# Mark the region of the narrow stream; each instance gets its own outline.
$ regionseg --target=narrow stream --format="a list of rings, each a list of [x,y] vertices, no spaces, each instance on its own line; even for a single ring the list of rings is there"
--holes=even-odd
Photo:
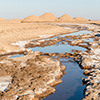
[[[64,81],[60,84],[56,86],[56,92],[53,94],[45,98],[44,100],[81,100],[84,96],[83,92],[85,87],[85,86],[82,85],[82,78],[85,77],[82,73],[84,72],[79,68],[79,65],[72,59],[74,58],[69,58],[67,59],[61,59],[59,60],[63,63],[62,64],[66,66],[66,72],[65,70],[66,74],[62,77],[62,81]]]
[[[47,96],[49,97],[44,98],[44,100],[80,100],[84,97],[84,93],[83,95],[85,87],[86,86],[82,85],[82,78],[86,76],[83,75],[83,71],[84,70],[80,69],[79,65],[75,62],[73,58],[69,58],[67,59],[61,59],[59,60],[63,63],[62,64],[66,66],[66,72],[65,70],[66,74],[62,77],[62,81],[64,81],[60,84],[56,86],[56,92],[54,94]],[[38,47],[30,48],[28,49],[32,49],[34,51],[46,52],[51,53],[56,53],[54,52],[61,53],[66,53],[64,52],[72,53],[72,50],[77,50],[86,51],[86,49],[82,47],[76,46],[72,46],[70,45],[66,42],[67,43],[63,44],[58,43],[58,45],[54,45],[42,47]],[[90,31],[82,31],[73,33],[70,34],[69,35],[80,35],[83,34],[88,33],[88,34],[92,32]],[[59,37],[64,37],[69,34],[66,34],[67,35],[60,35]],[[91,40],[90,41],[93,39],[90,39],[88,40],[87,41]],[[53,37],[53,38],[57,38],[57,37]]]
[[[63,74],[62,81],[64,81],[60,84],[56,86],[56,92],[54,94],[50,95],[42,100],[81,100],[84,96],[84,90],[85,86],[83,85],[82,84],[82,78],[86,76],[83,75],[83,70],[80,69],[79,65],[75,62],[73,58],[69,58],[67,59],[61,59],[59,60],[63,63],[62,64],[66,66],[66,72],[65,70],[66,74],[64,76]],[[75,50],[87,51],[86,50],[86,49],[82,47],[76,46],[72,46],[70,45],[66,42],[65,44],[57,43],[59,44],[49,46],[41,47],[28,48],[28,49],[32,49],[34,51],[46,52],[51,53],[56,53],[54,52],[61,53],[66,53],[64,52],[72,53],[73,48]],[[79,31],[81,32],[71,33],[71,35],[78,35],[87,33],[91,33],[91,31]],[[11,58],[18,57],[21,55],[14,55],[16,56],[12,56]],[[65,35],[61,35],[58,37],[63,37],[67,35]],[[88,39],[90,40],[85,40],[88,41],[92,41],[92,39]],[[58,38],[56,37],[58,36],[54,37],[52,38]],[[22,54],[21,56],[23,56]]]

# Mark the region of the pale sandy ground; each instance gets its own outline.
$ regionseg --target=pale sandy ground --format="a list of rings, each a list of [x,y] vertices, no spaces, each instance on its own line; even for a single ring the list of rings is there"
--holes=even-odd
[[[56,34],[55,35],[63,33],[69,33],[73,30],[69,29],[65,29],[58,26],[48,25],[41,23],[21,23],[18,21],[0,21],[0,51],[4,51],[2,50],[9,51],[13,51],[17,50],[16,51],[20,49],[18,46],[15,46],[11,44],[14,43],[18,41],[22,41],[26,40],[35,39],[39,38],[39,36],[44,35],[52,35]]]
[[[17,46],[11,44],[16,42],[19,41],[30,40],[40,38],[40,37],[42,38],[44,37],[40,35],[56,35],[64,33],[70,33],[75,31],[76,30],[69,29],[65,29],[58,26],[51,25],[47,25],[47,23],[43,24],[45,23],[20,23],[20,21],[12,20],[8,20],[10,21],[0,21],[0,52],[4,52],[15,51],[21,50],[21,48]],[[94,23],[94,21],[88,21],[88,23]],[[80,22],[83,23],[87,23],[85,22]],[[69,23],[74,23],[72,22],[71,22]],[[78,21],[77,23],[79,23]]]

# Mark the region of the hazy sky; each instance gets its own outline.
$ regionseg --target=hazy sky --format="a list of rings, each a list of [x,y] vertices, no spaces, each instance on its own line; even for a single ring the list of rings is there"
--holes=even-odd
[[[58,17],[59,17],[64,14],[66,13],[70,15],[72,17],[82,17],[90,19],[100,19],[100,0],[0,0],[0,18],[10,19],[17,18],[24,18],[30,15],[35,15],[39,16],[45,13],[46,12],[50,12],[57,16]]]

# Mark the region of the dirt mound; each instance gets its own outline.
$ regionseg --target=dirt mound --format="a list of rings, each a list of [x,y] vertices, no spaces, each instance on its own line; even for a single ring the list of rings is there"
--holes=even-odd
[[[52,13],[46,13],[40,16],[40,18],[44,21],[48,21],[46,22],[53,21],[57,21],[58,18]]]
[[[96,25],[99,25],[100,27],[100,20],[91,20],[93,21],[89,21],[89,23]]]
[[[12,19],[9,21],[22,21],[22,19]]]
[[[89,20],[81,17],[74,17],[76,18],[72,18],[75,19],[77,21],[87,21]]]
[[[63,21],[72,20],[74,19],[67,14],[63,14],[65,15],[62,15],[59,19]]]
[[[0,21],[6,21],[6,19],[0,18]]]
[[[26,23],[35,22],[40,22],[41,20],[38,16],[32,15],[30,16],[29,16],[22,20],[22,22],[28,22]]]
[[[74,19],[67,14],[65,14],[63,15],[59,18],[61,22],[74,22]]]

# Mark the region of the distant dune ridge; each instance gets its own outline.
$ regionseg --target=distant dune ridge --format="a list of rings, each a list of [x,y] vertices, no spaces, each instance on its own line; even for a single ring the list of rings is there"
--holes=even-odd
[[[18,19],[7,20],[2,18],[0,18],[0,52],[2,52],[10,50],[10,51],[15,50],[24,49],[17,46],[12,46],[12,43],[16,43],[18,41],[24,41],[33,39],[40,38],[41,34],[42,36],[45,35],[55,35],[63,33],[71,33],[73,30],[70,28],[64,28],[57,25],[55,23],[58,23],[59,25],[65,23],[77,23],[84,24],[82,23],[86,24],[90,23],[91,24],[95,24],[100,25],[100,21],[94,21],[90,20],[88,21],[87,19],[83,18],[76,17],[74,18],[71,17],[67,14],[62,15],[60,18],[57,18],[54,14],[50,13],[46,13],[40,16],[41,17],[33,15],[32,15],[20,20]],[[55,24],[48,24],[50,23],[54,23]]]
[[[0,18],[0,21],[6,21],[6,19]]]
[[[74,21],[74,19],[67,14],[63,14],[65,15],[62,15],[59,19],[62,21]]]
[[[72,19],[75,19],[77,21],[87,21],[89,20],[81,17],[75,17]]]
[[[77,17],[73,18],[67,14],[62,15],[60,18],[58,18],[52,13],[46,13],[40,16],[41,17],[33,15],[32,15],[25,18],[20,22],[25,23],[39,22],[75,22],[79,21],[77,22],[81,21],[84,22],[82,21],[87,21],[89,20],[81,17]]]
[[[58,18],[52,13],[46,13],[42,15],[39,17],[43,20],[41,21],[56,21]]]
[[[32,15],[30,16],[29,16],[22,20],[21,22],[29,23],[34,22],[41,22],[42,21],[38,16]]]
[[[21,21],[23,19],[12,19],[9,21]]]
[[[0,17],[0,22],[1,22],[5,21],[3,22],[9,21],[10,22],[11,21],[15,23],[16,22],[17,22],[21,23],[19,22],[24,23],[43,23],[48,22],[46,23],[51,22],[51,23],[54,22],[62,22],[75,23],[98,23],[96,24],[100,23],[100,21],[96,21],[90,20],[80,17],[75,17],[73,18],[67,14],[65,14],[61,16],[58,18],[52,13],[48,12],[46,13],[45,13],[42,15],[41,16],[31,15],[23,19],[14,19],[8,20],[1,18]]]

